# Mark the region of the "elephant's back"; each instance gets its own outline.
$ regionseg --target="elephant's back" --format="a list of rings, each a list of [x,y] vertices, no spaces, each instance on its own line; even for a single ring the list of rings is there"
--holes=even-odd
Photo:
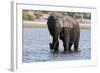
[[[76,21],[77,20],[70,16],[66,16],[64,17],[63,18],[63,26],[65,27],[74,28],[79,27],[79,23]]]
[[[79,23],[76,21],[77,20],[69,16],[65,16],[63,19],[65,29],[66,27],[70,28],[70,42],[72,42],[76,40],[77,38],[77,36],[78,38],[80,34],[80,30]]]

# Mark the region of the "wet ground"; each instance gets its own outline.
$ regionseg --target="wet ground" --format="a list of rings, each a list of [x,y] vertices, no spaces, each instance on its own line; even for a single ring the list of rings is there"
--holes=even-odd
[[[74,52],[65,54],[61,53],[63,52],[63,48],[62,41],[60,41],[60,47],[59,45],[60,52],[58,54],[54,54],[50,51],[49,44],[51,42],[50,37],[50,35],[47,29],[48,28],[23,28],[23,52],[22,59],[23,63],[39,62],[52,61],[61,61],[76,60],[83,60],[90,59],[91,57],[91,30],[89,29],[81,29],[80,36],[80,43],[79,48],[80,52]],[[73,50],[73,47],[72,48]]]

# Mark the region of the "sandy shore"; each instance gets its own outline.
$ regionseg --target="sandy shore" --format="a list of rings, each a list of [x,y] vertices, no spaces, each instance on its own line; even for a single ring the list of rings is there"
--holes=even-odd
[[[23,27],[28,28],[43,27],[44,28],[48,27],[47,26],[47,22],[42,21],[44,22],[40,21],[42,22],[36,21],[23,21]],[[91,28],[91,24],[86,24],[78,23],[80,24],[80,28],[89,29]]]

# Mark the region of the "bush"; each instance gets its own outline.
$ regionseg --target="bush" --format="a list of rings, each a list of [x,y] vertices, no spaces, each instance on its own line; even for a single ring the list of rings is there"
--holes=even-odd
[[[26,15],[23,15],[23,20],[34,20],[33,16],[28,14],[24,14]]]
[[[35,11],[34,14],[36,17],[36,19],[39,19],[42,15],[43,14],[42,11]]]
[[[68,13],[66,12],[62,12],[63,17],[64,16],[68,16]]]
[[[49,12],[49,15],[53,15],[58,17],[62,17],[64,15],[60,12]]]
[[[68,15],[72,17],[74,17],[75,13],[76,12],[67,12],[67,16]]]
[[[34,20],[35,17],[34,16],[27,13],[27,11],[23,11],[23,20]]]
[[[85,14],[84,14],[83,18],[86,19],[91,19],[91,14],[89,13]]]

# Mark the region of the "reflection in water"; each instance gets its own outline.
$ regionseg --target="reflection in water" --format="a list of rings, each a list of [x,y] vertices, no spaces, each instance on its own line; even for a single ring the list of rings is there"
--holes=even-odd
[[[79,46],[80,52],[75,53],[75,52],[64,54],[62,53],[63,49],[62,41],[60,39],[60,47],[59,45],[60,52],[58,54],[54,54],[50,51],[49,44],[51,42],[50,37],[50,35],[47,29],[45,28],[24,28],[23,31],[23,59],[22,59],[24,63],[34,62],[38,62],[51,61],[62,61],[71,60],[75,60],[90,59],[91,57],[91,30],[89,29],[81,29],[80,40],[80,44]],[[72,48],[73,50],[73,47]]]

